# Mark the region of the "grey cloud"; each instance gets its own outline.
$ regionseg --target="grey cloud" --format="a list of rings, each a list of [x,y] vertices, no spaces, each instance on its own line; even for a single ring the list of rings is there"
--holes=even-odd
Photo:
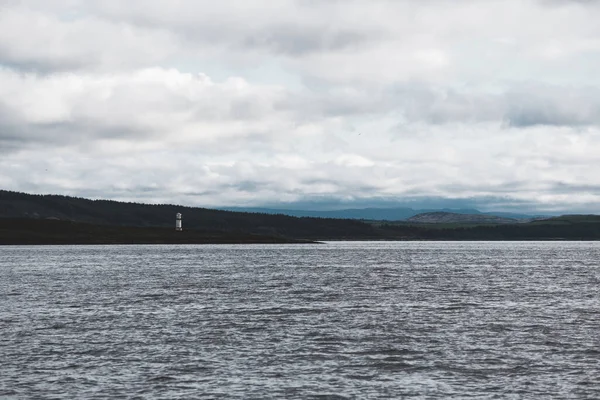
[[[510,91],[504,100],[506,104],[505,118],[510,125],[518,127],[524,127],[538,125],[573,126],[595,125],[600,124],[600,88],[564,88],[549,86],[530,86]]]
[[[354,182],[344,179],[309,177],[300,180],[300,184],[305,187],[310,187],[316,185],[328,185],[337,188],[337,191],[347,193],[364,193],[375,192],[381,189],[381,187],[376,185],[363,182]],[[304,196],[307,190],[304,189],[298,189],[293,192]],[[334,170],[337,168],[331,168]]]
[[[589,194],[600,195],[600,184],[583,184],[573,183],[559,182],[557,183],[549,183],[550,188],[549,190],[553,193],[564,195],[575,193],[585,193]]]
[[[346,29],[329,31],[321,27],[301,26],[278,26],[259,32],[249,34],[240,44],[241,47],[248,48],[255,48],[259,49],[264,48],[274,52],[294,56],[299,56],[314,52],[348,50],[364,45],[376,39],[378,35]]]
[[[475,184],[455,183],[438,185],[439,188],[447,192],[452,193],[464,192],[476,190],[484,190],[488,193],[496,195],[517,193],[531,189],[531,182],[523,180],[508,180],[508,181],[493,185],[487,184],[484,186],[480,183]]]
[[[245,192],[255,192],[262,188],[266,186],[266,182],[254,181],[244,180],[238,182],[234,184],[229,185],[230,188],[234,188],[240,191]]]
[[[582,5],[600,5],[600,0],[539,0],[542,4],[553,5],[559,5],[557,6],[566,5],[575,5],[573,4]]]
[[[343,117],[358,116],[375,113],[380,115],[392,109],[394,105],[392,100],[377,90],[366,89],[361,91],[352,91],[352,93],[345,93],[334,88],[331,90],[326,90],[322,89],[316,92],[291,92],[274,104],[275,109],[283,111],[290,111],[294,113],[301,119],[311,120],[315,118],[332,117],[345,116]]]
[[[296,201],[288,202],[270,202],[265,204],[266,207],[312,210],[329,210],[359,208],[402,208],[425,209],[477,209],[481,211],[488,211],[509,210],[515,212],[531,212],[540,211],[538,203],[506,196],[484,196],[462,197],[420,196],[416,195],[392,196],[364,196],[360,195],[351,198],[327,195],[312,195]]]
[[[118,6],[103,2],[92,3],[85,7],[109,20],[130,24],[148,29],[166,29],[186,39],[188,45],[193,47],[218,45],[235,50],[258,50],[295,57],[317,52],[347,50],[366,45],[382,38],[385,31],[379,28],[377,24],[367,24],[366,26],[344,23],[344,11],[351,4],[332,1],[306,2],[300,1],[281,1],[276,4],[269,1],[257,1],[250,3],[233,1],[220,3],[196,1],[182,2],[179,8],[174,8],[171,2],[154,0],[148,5],[149,1],[129,1]],[[168,12],[161,11],[168,8]]]
[[[71,60],[59,59],[52,57],[25,57],[15,54],[8,48],[0,46],[0,66],[27,73],[46,74],[50,74],[63,71],[81,71],[98,64],[97,61],[88,58],[79,60]]]
[[[10,142],[19,141],[22,137],[19,133],[19,119],[15,117],[16,112],[8,107],[4,105],[0,102],[0,143],[6,142]]]
[[[73,129],[66,129],[66,125],[59,123],[35,124],[28,123],[19,112],[12,109],[4,105],[0,101],[0,153],[5,153],[17,151],[27,148],[38,147],[42,147],[46,145],[62,145],[73,141]]]
[[[10,152],[30,148],[42,148],[79,145],[91,145],[101,139],[125,139],[133,140],[146,139],[156,132],[133,126],[127,126],[108,123],[100,124],[96,121],[89,121],[81,120],[74,122],[69,121],[50,123],[33,123],[4,118],[0,114],[0,152]]]
[[[578,127],[600,125],[600,89],[593,87],[579,88],[529,84],[525,85],[514,83],[507,87],[503,93],[488,93],[484,91],[463,92],[443,87],[435,87],[427,84],[410,83],[397,85],[392,89],[362,88],[345,92],[343,87],[338,90],[335,86],[317,91],[298,93],[289,93],[274,105],[275,109],[294,112],[299,118],[308,120],[316,118],[362,116],[372,114],[384,115],[394,113],[402,115],[409,121],[438,125],[450,123],[469,124],[481,122],[499,122],[511,127],[521,128],[541,125]]]
[[[401,86],[393,91],[393,95],[398,105],[398,111],[402,112],[408,120],[423,120],[433,124],[440,124],[459,121],[467,123],[471,122],[497,120],[501,118],[502,111],[498,100],[495,96],[473,93],[461,93],[455,90],[442,88],[437,89],[421,84],[410,84]]]
[[[272,102],[280,96],[279,91],[266,87],[250,85],[241,79],[216,84],[205,77],[182,73],[173,70],[151,69],[131,74],[109,75],[88,75],[78,76],[62,74],[41,77],[29,74],[25,75],[0,68],[0,80],[6,83],[0,89],[3,97],[0,101],[0,140],[12,146],[4,145],[2,151],[15,150],[18,146],[81,144],[93,147],[95,142],[102,139],[119,139],[130,142],[165,139],[170,135],[176,136],[182,130],[188,139],[204,137],[205,141],[217,140],[215,136],[224,135],[223,129],[230,129],[228,135],[240,135],[255,143],[264,144],[264,136],[273,132],[269,119],[276,117]],[[195,127],[199,125],[212,127],[210,134]]]
[[[525,86],[509,88],[503,93],[495,94],[482,92],[474,93],[463,93],[450,89],[434,89],[421,85],[410,85],[395,90],[395,101],[400,111],[411,121],[425,121],[432,124],[442,124],[452,122],[464,123],[498,121],[514,127],[528,127],[540,125],[563,126],[581,126],[600,125],[600,89],[592,87],[584,88],[575,88],[530,84]]]
[[[75,71],[95,69],[112,68],[120,69],[164,60],[168,56],[179,50],[179,38],[170,32],[154,28],[146,29],[122,23],[120,24],[101,19],[93,15],[82,13],[80,17],[72,19],[65,18],[57,4],[54,9],[50,6],[45,14],[34,8],[29,8],[21,1],[3,7],[0,16],[0,63],[20,70],[47,73],[62,71]]]

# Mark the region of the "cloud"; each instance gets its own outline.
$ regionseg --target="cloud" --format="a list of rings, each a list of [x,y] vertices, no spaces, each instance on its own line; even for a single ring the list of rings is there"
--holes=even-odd
[[[399,106],[408,120],[423,121],[434,124],[457,122],[469,123],[491,121],[501,121],[510,126],[525,127],[538,125],[567,126],[576,127],[581,126],[600,125],[600,89],[596,87],[565,87],[526,83],[513,83],[500,93],[461,91],[453,89],[412,85],[396,88],[394,94],[399,100]]]
[[[0,105],[4,115],[3,122],[13,128],[0,135],[9,135],[18,128],[21,141],[42,141],[59,143],[85,141],[108,138],[119,138],[124,140],[161,139],[185,140],[208,139],[215,136],[223,137],[249,134],[266,130],[271,123],[276,123],[273,104],[282,96],[282,90],[276,87],[251,85],[239,78],[233,78],[217,84],[201,73],[196,75],[158,68],[151,68],[128,73],[110,74],[56,74],[49,76],[40,76],[33,74],[23,74],[7,69],[0,69]],[[51,134],[52,130],[59,130],[58,134]],[[268,114],[271,121],[265,121]]]
[[[136,0],[32,0],[0,2],[0,187],[15,190],[210,206],[318,201],[363,204],[400,201],[449,201],[510,209],[533,206],[548,209],[571,208],[597,210],[599,180],[594,172],[600,152],[600,9],[597,2],[518,0],[463,1],[317,0],[248,1]]]
[[[147,29],[127,24],[111,22],[91,15],[87,15],[74,18],[48,13],[43,13],[27,8],[6,6],[0,9],[0,61],[4,64],[23,70],[45,72],[84,70],[88,68],[108,69],[136,66],[163,61],[178,51],[181,45],[178,38],[170,32],[159,29]]]

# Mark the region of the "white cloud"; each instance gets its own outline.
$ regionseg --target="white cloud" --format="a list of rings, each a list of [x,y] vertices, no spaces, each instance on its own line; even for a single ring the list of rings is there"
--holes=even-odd
[[[110,70],[155,63],[164,61],[170,56],[180,51],[180,39],[174,34],[165,30],[144,28],[124,23],[112,22],[90,15],[66,19],[67,16],[39,12],[31,9],[18,7],[4,7],[0,13],[0,62],[26,70],[46,72],[50,71],[83,70],[89,68]]]
[[[33,0],[0,3],[0,185],[6,189],[204,205],[260,204],[318,198],[381,199],[432,197],[476,198],[498,207],[532,203],[544,208],[571,207],[600,211],[592,204],[600,199],[600,182],[594,172],[600,148],[600,27],[598,2],[513,0],[347,1],[310,0],[254,1],[130,0]]]

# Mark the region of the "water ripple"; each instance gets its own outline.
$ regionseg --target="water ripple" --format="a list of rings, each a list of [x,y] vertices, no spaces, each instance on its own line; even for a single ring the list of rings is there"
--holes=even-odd
[[[343,243],[321,245],[163,246],[64,246],[0,247],[0,398],[304,398],[327,399],[381,398],[600,398],[600,297],[598,293],[600,244],[583,242],[529,243]]]

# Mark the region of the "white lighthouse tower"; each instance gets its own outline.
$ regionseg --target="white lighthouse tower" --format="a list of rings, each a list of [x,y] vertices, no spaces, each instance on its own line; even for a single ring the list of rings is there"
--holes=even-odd
[[[182,215],[181,213],[177,213],[176,216],[176,231],[182,231]]]

